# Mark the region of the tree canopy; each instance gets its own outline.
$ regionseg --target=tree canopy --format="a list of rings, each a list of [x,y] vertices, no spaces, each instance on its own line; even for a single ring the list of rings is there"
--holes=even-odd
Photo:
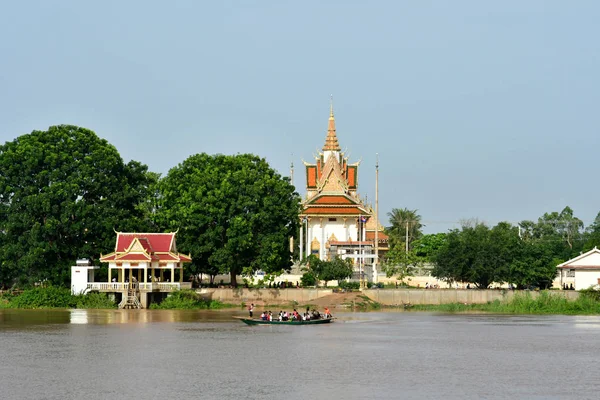
[[[422,235],[422,230],[423,226],[421,222],[421,217],[418,213],[418,210],[411,210],[407,208],[397,209],[399,208],[393,208],[391,212],[388,213],[390,225],[385,231],[389,235],[391,247],[401,246],[406,249],[410,250],[414,241],[419,239]]]
[[[7,285],[32,283],[47,280],[56,284],[64,284],[69,281],[70,271],[69,266],[74,264],[75,260],[84,257],[94,261],[102,252],[109,252],[114,246],[115,234],[113,229],[121,230],[140,229],[147,221],[141,204],[147,196],[152,179],[145,165],[132,161],[126,164],[113,146],[88,129],[68,125],[52,126],[46,131],[35,131],[17,138],[0,146],[0,283]]]
[[[317,281],[325,281],[325,287],[328,281],[345,279],[351,276],[353,272],[352,259],[343,259],[336,257],[331,260],[322,260],[314,255],[310,255],[305,261],[309,268],[307,273],[307,277],[313,276]],[[309,280],[305,278],[304,282]]]
[[[180,249],[191,253],[194,272],[217,271],[230,274],[232,285],[236,285],[236,274],[249,274],[258,270],[276,273],[291,266],[291,255],[289,251],[289,238],[293,237],[299,223],[300,198],[287,178],[282,177],[263,159],[251,154],[233,155],[209,155],[204,153],[191,156],[169,172],[159,185],[159,198],[156,218],[158,225],[165,229],[179,230],[177,239]]]

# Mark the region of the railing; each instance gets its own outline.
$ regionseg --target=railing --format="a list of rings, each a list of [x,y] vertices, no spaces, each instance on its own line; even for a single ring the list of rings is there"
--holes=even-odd
[[[153,282],[151,283],[138,283],[139,287],[139,290],[149,291],[153,291],[155,290],[163,292],[168,292],[183,289],[191,289],[192,285],[191,282]],[[87,283],[87,291],[99,291],[103,292],[122,291],[128,290],[129,286],[129,283],[119,283],[115,282],[107,283],[96,282],[92,283]]]

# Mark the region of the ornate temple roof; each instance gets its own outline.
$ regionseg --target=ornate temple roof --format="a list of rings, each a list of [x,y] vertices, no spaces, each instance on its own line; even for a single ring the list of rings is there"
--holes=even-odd
[[[101,262],[118,261],[134,261],[143,262],[154,261],[165,262],[169,261],[182,262],[191,262],[191,256],[177,253],[175,238],[176,232],[164,233],[127,233],[117,232],[115,251],[107,255],[99,257]]]

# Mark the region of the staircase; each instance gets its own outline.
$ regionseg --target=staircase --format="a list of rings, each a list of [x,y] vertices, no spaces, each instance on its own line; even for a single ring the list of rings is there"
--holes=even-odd
[[[130,282],[127,291],[128,292],[123,294],[123,298],[119,305],[119,309],[141,309],[142,307],[138,297],[139,291],[139,284],[136,282]]]

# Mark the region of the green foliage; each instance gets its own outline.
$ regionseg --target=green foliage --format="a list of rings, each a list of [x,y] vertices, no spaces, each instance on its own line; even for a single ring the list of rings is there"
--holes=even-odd
[[[118,307],[115,301],[110,299],[106,293],[99,293],[93,292],[84,295],[82,294],[73,296],[76,298],[76,308],[81,309],[113,309]]]
[[[413,250],[409,250],[408,254],[401,246],[395,246],[387,253],[385,258],[382,263],[382,269],[386,274],[387,277],[396,276],[396,279],[400,280],[413,275],[415,270],[423,265],[426,260],[422,257],[417,255],[417,253]]]
[[[340,281],[338,286],[342,289],[349,290],[359,290],[360,288],[360,282],[354,281],[348,282],[344,281]]]
[[[21,294],[5,293],[0,300],[0,308],[22,308],[27,309],[50,308],[68,308],[91,309],[105,309],[116,308],[116,303],[108,298],[107,294],[101,293],[95,293],[72,295],[70,289],[52,286],[38,287],[32,289],[24,290]]]
[[[302,275],[301,279],[301,283],[303,287],[314,286],[316,286],[317,282],[316,276],[315,276],[313,272],[309,271],[307,271]]]
[[[416,256],[420,257],[424,262],[432,262],[433,259],[438,250],[443,247],[446,241],[447,233],[436,233],[434,234],[427,234],[423,235],[418,239],[413,242],[412,248]]]
[[[192,290],[180,290],[172,293],[164,300],[160,303],[151,304],[150,309],[214,309],[225,308],[229,306],[214,300],[213,301],[205,300],[194,291]],[[235,307],[235,305],[231,305],[230,307]]]
[[[139,205],[147,196],[150,182],[146,166],[134,161],[125,164],[115,148],[90,130],[68,125],[52,126],[46,131],[35,131],[17,138],[0,146],[0,241],[0,286],[26,285],[46,281],[61,285],[68,283],[70,267],[77,258],[86,257],[91,260],[114,247],[114,228],[120,230],[143,229],[144,217]]]
[[[413,242],[421,238],[423,225],[421,223],[421,216],[416,212],[419,210],[410,210],[407,208],[400,209],[394,208],[388,214],[391,226],[385,230],[390,239],[390,248],[399,247],[406,249],[406,243],[408,240],[408,249],[411,250],[413,246]]]
[[[300,199],[288,178],[283,178],[261,158],[248,154],[234,156],[198,154],[190,157],[169,172],[159,185],[160,196],[156,216],[157,223],[164,229],[179,229],[178,242],[180,249],[191,253],[193,260],[191,271],[195,273],[229,273],[232,278],[232,285],[236,285],[235,276],[243,273],[248,275],[257,270],[268,272],[278,272],[291,266],[291,256],[289,250],[289,238],[295,235],[299,223]]]
[[[580,295],[576,301],[569,300],[559,294],[553,294],[547,291],[541,291],[536,298],[528,293],[521,294],[517,293],[507,302],[496,301],[485,304],[470,304],[456,303],[437,305],[415,305],[410,309],[420,311],[464,312],[475,311],[480,311],[496,313],[527,314],[566,314],[570,315],[583,314],[600,314],[600,303],[598,300],[586,295]]]
[[[460,230],[453,230],[448,233],[444,244],[435,254],[433,258],[434,263],[433,276],[450,283],[455,281],[475,283],[478,288],[486,288],[493,282],[506,282],[515,284],[519,289],[533,285],[545,288],[550,286],[556,273],[556,264],[553,258],[552,248],[544,241],[527,241],[519,239],[519,229],[506,222],[502,222],[490,229],[483,224],[477,224],[473,226],[465,226]]]
[[[310,255],[305,261],[309,267],[308,271],[312,273],[318,281],[325,281],[325,285],[327,285],[327,281],[336,280],[340,281],[351,276],[353,272],[352,259],[343,259],[336,257],[330,261],[321,260],[314,255]]]
[[[75,308],[77,304],[77,298],[71,294],[69,289],[51,286],[47,287],[38,287],[24,291],[18,296],[14,297],[10,303],[11,307],[16,308],[28,308],[32,309],[39,308]]]

